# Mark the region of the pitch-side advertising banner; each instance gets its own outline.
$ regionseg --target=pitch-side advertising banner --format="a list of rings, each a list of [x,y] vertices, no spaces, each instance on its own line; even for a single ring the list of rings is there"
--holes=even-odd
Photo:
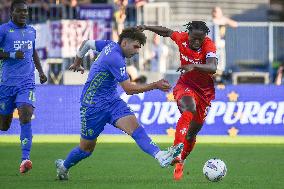
[[[77,19],[86,20],[102,20],[111,21],[112,19],[113,14],[113,10],[112,5],[100,4],[102,5],[80,5],[77,10],[77,14],[79,18]]]
[[[36,48],[39,52],[41,56],[41,52],[46,53],[40,58],[62,58],[75,57],[77,51],[84,40],[91,39],[98,40],[107,39],[111,39],[111,22],[107,20],[62,20],[58,21],[53,21],[42,24],[38,24],[34,26],[37,32],[36,44]]]
[[[205,123],[200,133],[202,135],[229,135],[233,136],[238,135],[284,135],[284,86],[256,85],[242,85],[240,86],[228,86],[216,89],[216,98],[212,103],[207,115]],[[82,86],[37,86],[36,95],[36,108],[34,113],[32,122],[34,134],[76,134],[80,133],[80,114],[79,110],[80,106],[79,102]],[[139,122],[149,134],[173,135],[175,131],[175,127],[180,115],[172,94],[173,93],[166,93],[156,90],[141,94],[130,96],[119,90],[121,96],[129,105],[137,117]],[[18,134],[20,130],[18,115],[15,110],[12,126],[6,134]],[[106,125],[103,134],[121,134],[122,132],[110,125]]]
[[[88,5],[80,5],[77,10],[78,19],[83,20],[91,20],[93,24],[93,34],[92,39],[111,39],[112,31],[113,8],[113,6],[112,5],[102,4],[90,4]]]
[[[58,58],[75,57],[76,55],[76,51],[80,46],[83,41],[84,40],[88,39],[92,39],[93,32],[92,29],[92,23],[91,21],[67,20],[61,20],[63,21],[58,21],[50,22],[49,27],[51,37],[48,46],[48,57],[51,58]]]

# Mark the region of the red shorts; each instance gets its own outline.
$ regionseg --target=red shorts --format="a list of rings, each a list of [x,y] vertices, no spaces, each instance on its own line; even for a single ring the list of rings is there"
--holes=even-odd
[[[179,101],[183,96],[190,96],[194,98],[196,105],[196,114],[193,115],[193,119],[192,120],[200,124],[203,124],[207,115],[208,108],[210,107],[210,102],[206,102],[193,90],[187,86],[185,85],[180,85],[180,84],[175,86],[173,93],[174,96],[178,106],[180,106]]]

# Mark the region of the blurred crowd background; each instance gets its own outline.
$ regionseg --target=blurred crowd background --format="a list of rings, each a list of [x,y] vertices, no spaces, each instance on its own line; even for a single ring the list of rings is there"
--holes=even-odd
[[[217,84],[241,84],[245,83],[266,84],[274,84],[279,85],[283,84],[284,60],[284,0],[236,0],[232,1],[227,0],[101,0],[28,0],[29,6],[29,23],[37,29],[37,38],[36,47],[41,57],[43,66],[48,76],[48,83],[70,85],[83,84],[88,74],[82,75],[68,71],[68,67],[73,61],[81,42],[86,39],[109,39],[117,41],[119,33],[126,27],[143,24],[150,25],[160,25],[176,30],[185,30],[183,25],[192,20],[201,20],[206,21],[210,29],[209,35],[216,43],[219,60],[217,72],[214,76]],[[128,71],[133,82],[150,82],[159,78],[164,77],[173,84],[178,76],[176,70],[180,64],[177,46],[170,39],[161,37],[150,32],[145,32],[148,38],[147,43],[141,50],[140,54],[128,60]],[[10,0],[1,0],[0,7],[0,23],[4,23],[10,20]],[[92,62],[97,56],[97,52],[89,52],[84,61],[84,67],[89,70]]]

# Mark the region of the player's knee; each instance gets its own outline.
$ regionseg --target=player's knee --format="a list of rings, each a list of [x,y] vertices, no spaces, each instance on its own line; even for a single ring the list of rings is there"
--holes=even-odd
[[[196,112],[196,106],[193,104],[183,104],[181,108],[182,112],[183,112],[187,111],[192,113],[195,114]]]
[[[81,150],[86,151],[84,152],[92,153],[94,151],[95,147],[96,146],[80,146]]]
[[[181,109],[183,112],[186,111],[192,112],[194,115],[196,112],[196,106],[195,102],[193,98],[189,96],[187,96],[183,97],[180,101],[181,107]]]
[[[194,114],[196,113],[196,107],[194,106],[185,106],[184,111],[188,111]]]
[[[23,124],[25,124],[31,122],[31,116],[24,116],[20,118],[18,119],[20,119],[20,123]]]
[[[20,114],[19,119],[21,124],[25,124],[31,122],[32,114],[32,112],[28,111],[24,111]]]
[[[8,118],[10,119],[6,119],[2,120],[1,118],[0,123],[0,130],[3,131],[7,131],[10,127],[12,119],[13,118]]]
[[[94,151],[96,143],[92,142],[89,142],[85,143],[87,142],[82,143],[81,141],[80,145],[80,149],[86,152],[91,153]]]
[[[21,124],[25,124],[30,122],[32,117],[33,111],[33,107],[30,105],[24,105],[18,108],[19,118],[19,119],[21,123]]]

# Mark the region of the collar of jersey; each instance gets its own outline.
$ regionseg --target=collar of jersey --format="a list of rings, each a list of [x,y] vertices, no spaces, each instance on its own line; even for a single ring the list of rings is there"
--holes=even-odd
[[[22,28],[26,28],[27,27],[27,23],[25,26],[21,27],[17,25],[11,20],[9,22],[10,27],[11,25],[12,27],[17,29]]]

